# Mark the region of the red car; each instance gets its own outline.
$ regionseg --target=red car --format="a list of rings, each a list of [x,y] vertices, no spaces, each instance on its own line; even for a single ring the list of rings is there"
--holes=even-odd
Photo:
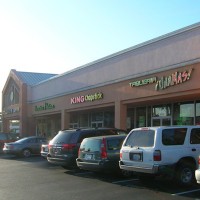
[[[18,139],[16,134],[10,133],[8,133],[0,132],[0,153],[1,153],[4,151],[2,150],[4,146],[4,143],[13,142],[17,140]]]

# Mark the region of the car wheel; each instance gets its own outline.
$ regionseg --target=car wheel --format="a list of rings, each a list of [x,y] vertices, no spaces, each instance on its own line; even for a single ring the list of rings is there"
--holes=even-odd
[[[31,151],[28,149],[24,149],[22,152],[23,157],[26,157],[27,158],[31,156]]]
[[[195,167],[194,166],[192,163],[188,163],[184,162],[186,163],[181,163],[178,168],[176,173],[176,177],[175,177],[177,182],[181,185],[186,186],[188,186],[192,184],[194,180]]]

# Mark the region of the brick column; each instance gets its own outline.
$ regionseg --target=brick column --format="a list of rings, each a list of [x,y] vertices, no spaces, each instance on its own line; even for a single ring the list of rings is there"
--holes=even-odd
[[[125,129],[126,131],[126,127],[127,111],[127,105],[122,104],[120,101],[116,101],[115,104],[115,126],[116,128]]]
[[[68,129],[69,127],[70,116],[69,113],[64,110],[62,110],[61,113],[61,129]]]

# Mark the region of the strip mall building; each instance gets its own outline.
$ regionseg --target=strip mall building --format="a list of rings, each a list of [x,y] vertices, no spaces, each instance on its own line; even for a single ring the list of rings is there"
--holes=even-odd
[[[45,133],[48,137],[52,137],[59,129],[87,127],[114,127],[129,130],[136,127],[166,125],[178,125],[185,124],[189,125],[200,124],[200,22],[190,26],[162,36],[133,47],[126,49],[70,71],[59,75],[22,72],[11,70],[4,87],[2,94],[3,128],[4,131],[10,131],[11,123],[14,120],[19,122],[19,131],[21,136],[30,135],[37,135]]]

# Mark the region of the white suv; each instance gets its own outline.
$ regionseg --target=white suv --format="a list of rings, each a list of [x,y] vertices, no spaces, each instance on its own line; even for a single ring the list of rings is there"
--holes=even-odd
[[[167,175],[167,177],[171,176],[182,185],[189,185],[193,182],[194,178],[195,170],[198,165],[198,157],[200,154],[200,126],[168,126],[164,127],[148,127],[133,129],[128,135],[124,141],[122,147],[120,151],[120,158],[119,165],[122,170],[126,170],[135,172],[139,173],[140,177],[149,177],[146,175]]]

